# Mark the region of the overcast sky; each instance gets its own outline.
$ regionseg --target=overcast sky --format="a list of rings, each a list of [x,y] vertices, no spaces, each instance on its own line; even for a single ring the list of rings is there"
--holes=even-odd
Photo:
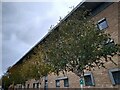
[[[72,9],[68,7],[75,6],[80,3],[81,0],[71,0],[71,2],[68,0],[53,0],[55,1],[39,2],[2,2],[2,33],[0,29],[0,39],[2,34],[2,72],[0,72],[0,74],[4,73],[7,69],[10,65],[11,66],[17,62],[25,53],[29,51],[31,47],[32,47],[45,35],[46,35],[49,30],[48,30],[51,25],[55,25],[58,21],[60,16],[64,17],[64,16],[68,14],[68,10],[69,11]],[[0,46],[1,48],[1,44]]]

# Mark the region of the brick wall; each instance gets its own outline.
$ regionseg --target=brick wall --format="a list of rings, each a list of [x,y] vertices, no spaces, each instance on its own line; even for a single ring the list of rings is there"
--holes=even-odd
[[[103,18],[106,18],[109,27],[107,28],[105,32],[111,34],[111,36],[114,40],[116,43],[120,43],[120,38],[119,40],[118,35],[120,34],[120,30],[118,33],[119,28],[118,30],[118,6],[120,3],[114,3],[112,4],[98,14],[92,18],[95,22],[96,22]],[[108,63],[107,61],[106,65],[105,63],[106,69],[101,67],[102,68],[98,69],[97,66],[94,71],[92,69],[92,73],[95,81],[95,86],[92,86],[92,88],[95,87],[102,87],[106,88],[109,87],[107,88],[113,87],[111,88],[115,87],[119,87],[117,86],[113,86],[110,79],[108,72],[109,69],[117,68],[119,67],[113,64],[113,63],[109,61]],[[67,76],[69,80],[69,88],[78,88],[80,87],[79,80],[80,78],[78,76],[71,72],[68,72],[65,76]],[[60,77],[64,77],[64,75],[61,72],[59,76],[57,76],[53,74],[49,74],[48,77],[48,88],[55,88],[56,86],[55,80]],[[120,57],[116,56],[114,58],[113,56],[114,62],[119,63],[120,60],[119,59]],[[60,82],[60,88],[64,87],[64,84],[62,79]],[[44,80],[42,80],[41,83],[41,88],[44,88]],[[35,81],[32,81],[28,83],[32,83]]]
[[[113,38],[116,43],[120,42],[118,40],[118,3],[113,3],[113,4],[109,6],[98,14],[92,18],[95,22],[96,22],[103,18],[106,18],[109,27],[107,28],[105,32],[111,34],[111,38]],[[108,72],[109,69],[117,68],[119,67],[113,64],[113,63],[109,61],[110,62],[108,62],[105,64],[106,68],[107,69],[103,68],[99,69],[96,67],[94,71],[92,71],[95,82],[95,86],[94,86],[91,88],[96,87],[107,87],[105,88],[109,87],[107,88],[114,87],[119,87],[117,86],[113,86],[110,79]],[[78,88],[80,87],[79,80],[80,78],[73,73],[72,72],[68,72],[66,75],[69,79],[69,88]],[[50,88],[54,88],[56,87],[55,80],[58,77],[63,77],[65,76],[61,74],[58,76],[56,76],[52,74],[50,75],[48,75],[48,87]],[[114,62],[118,63],[118,56],[115,56],[114,58],[113,56]],[[63,81],[60,81],[61,87],[61,88],[65,87],[63,85]]]
[[[106,19],[108,23],[108,27],[109,26],[106,30],[106,32],[110,34],[115,41],[116,42],[118,43],[118,3],[114,3],[108,7],[101,12],[95,16],[94,15],[93,19],[95,22],[98,21],[103,18],[107,18]]]
[[[95,16],[94,15],[93,19],[95,22],[98,21],[103,18],[107,18],[106,19],[108,23],[108,27],[109,26],[106,30],[105,32],[110,34],[111,35],[111,39],[112,37],[116,43],[120,43],[118,35],[119,35],[118,22],[118,9],[119,11],[118,5],[120,5],[120,3],[114,3],[108,7],[101,12]],[[113,86],[111,83],[110,78],[108,72],[108,70],[113,68],[117,68],[119,67],[115,65],[111,62],[107,62],[105,65],[107,69],[101,68],[102,69],[97,69],[97,67],[95,71],[92,71],[95,79],[96,87],[119,87],[117,86]],[[119,62],[119,57],[117,56],[113,58],[116,63],[118,64]]]

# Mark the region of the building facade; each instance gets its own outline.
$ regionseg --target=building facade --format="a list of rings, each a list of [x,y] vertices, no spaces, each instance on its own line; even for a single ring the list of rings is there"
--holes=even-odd
[[[117,65],[116,66],[113,62],[109,61],[105,63],[106,68],[101,67],[100,69],[97,67],[93,68],[95,69],[90,71],[85,71],[85,75],[84,78],[80,79],[80,77],[79,77],[72,72],[67,72],[64,76],[61,72],[60,74],[61,75],[57,76],[52,73],[47,76],[42,78],[41,80],[37,80],[37,81],[33,79],[33,80],[26,81],[25,87],[28,88],[80,88],[81,86],[85,88],[118,88],[120,85],[120,69],[119,65],[120,61],[120,57],[116,56],[114,56],[113,59],[116,64],[117,62]],[[92,17],[91,19],[96,22],[97,27],[101,30],[105,30],[105,33],[109,33],[111,36],[111,37],[115,42],[120,44],[120,34],[119,25],[120,25],[119,21],[120,17],[119,18],[120,9],[119,11],[120,3],[118,2],[85,2],[81,4],[80,5],[85,5],[89,10],[89,8],[94,10],[92,12]],[[80,6],[78,5],[76,9],[80,8]],[[71,12],[74,13],[74,12],[75,11]]]

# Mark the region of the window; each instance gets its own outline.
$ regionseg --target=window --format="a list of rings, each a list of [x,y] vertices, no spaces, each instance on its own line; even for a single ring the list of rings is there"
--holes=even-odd
[[[47,88],[48,88],[48,78],[49,77],[45,76],[45,82],[44,87]]]
[[[29,88],[29,84],[27,84],[27,88]]]
[[[64,87],[69,87],[68,78],[66,79],[64,79]]]
[[[113,85],[120,85],[120,69],[116,68],[117,69],[113,69],[109,70],[110,79],[111,79]]]
[[[98,28],[101,30],[106,29],[108,26],[107,22],[105,18],[104,18],[100,20],[99,20],[97,24]]]
[[[39,83],[36,83],[36,88],[39,88]]]
[[[56,87],[60,87],[60,80],[56,80]]]
[[[19,84],[19,88],[22,88],[22,86],[23,85]]]
[[[49,81],[45,80],[45,86],[43,87],[47,88],[48,86],[48,82]]]
[[[107,44],[112,45],[115,43],[113,39],[109,38],[108,39],[107,41],[104,41],[104,45],[109,45]]]
[[[56,79],[56,87],[60,87],[60,81],[63,80],[64,82],[64,87],[69,87],[69,84],[68,77],[60,77]]]
[[[33,83],[33,88],[35,88],[35,83]]]
[[[84,78],[85,86],[94,86],[94,84],[95,86],[93,77],[92,73],[86,73],[85,75],[84,73]]]
[[[33,88],[39,88],[39,83],[33,83]]]

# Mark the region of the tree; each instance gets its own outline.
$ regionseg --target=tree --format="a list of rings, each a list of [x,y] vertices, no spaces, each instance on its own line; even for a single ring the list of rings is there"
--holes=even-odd
[[[23,84],[24,83],[26,79],[22,77],[21,73],[22,73],[21,65],[17,65],[19,66],[9,67],[7,71],[2,77],[3,87],[4,89],[8,89],[11,84],[13,89],[14,85],[19,84]]]
[[[32,54],[28,56],[30,58],[26,60],[25,60],[22,65],[22,73],[21,73],[23,77],[24,77],[28,80],[31,79],[35,78],[34,79],[38,80],[42,77],[45,76],[52,71],[52,68],[49,64],[45,63],[44,58],[45,60],[45,56],[44,51],[43,52],[41,46],[37,46],[39,47],[34,47]]]
[[[42,46],[40,45],[36,46],[38,47],[34,47],[30,54],[28,55],[21,61],[22,63],[17,64],[12,67],[8,68],[7,72],[3,77],[3,81],[5,84],[5,88],[7,88],[12,84],[13,86],[17,84],[21,84],[24,85],[25,81],[32,79],[40,80],[41,77],[45,76],[53,70],[52,68],[49,64],[45,63],[44,58],[45,60],[45,55],[42,49]]]
[[[111,38],[111,36],[103,31],[101,31],[97,28],[94,26],[96,26],[92,20],[91,21],[89,11],[82,9],[77,11],[73,14],[66,20],[61,23],[60,24],[54,32],[49,35],[48,39],[46,39],[45,46],[45,50],[47,54],[47,58],[46,61],[51,64],[54,68],[54,72],[58,74],[61,71],[70,71],[74,72],[76,75],[81,76],[84,74],[84,69],[96,67],[95,66],[101,67],[99,66],[105,67],[104,65],[104,61],[108,61],[109,60],[116,64],[112,59],[113,56],[115,55],[119,55],[120,49],[119,45],[114,42]]]
[[[8,78],[9,77],[5,75],[3,76],[2,77],[2,88],[5,88],[3,89],[7,90],[10,84],[11,84]]]
[[[21,83],[25,82],[26,80],[33,79],[39,79],[44,76],[52,72],[59,74],[60,71],[70,71],[74,72],[76,75],[80,76],[84,75],[84,69],[89,68],[95,67],[96,66],[101,67],[99,66],[105,67],[103,61],[107,61],[109,60],[116,64],[112,59],[113,55],[117,55],[120,53],[120,49],[119,45],[114,42],[111,38],[109,34],[108,34],[103,31],[101,31],[95,27],[94,22],[90,20],[89,12],[83,9],[79,10],[75,12],[69,18],[64,21],[61,21],[59,26],[54,31],[50,31],[49,34],[46,39],[36,46],[30,52],[22,61],[23,62],[18,65],[14,66],[8,70],[7,74],[8,75],[4,77],[10,77],[4,80],[9,81],[9,85],[13,82],[14,84]]]

